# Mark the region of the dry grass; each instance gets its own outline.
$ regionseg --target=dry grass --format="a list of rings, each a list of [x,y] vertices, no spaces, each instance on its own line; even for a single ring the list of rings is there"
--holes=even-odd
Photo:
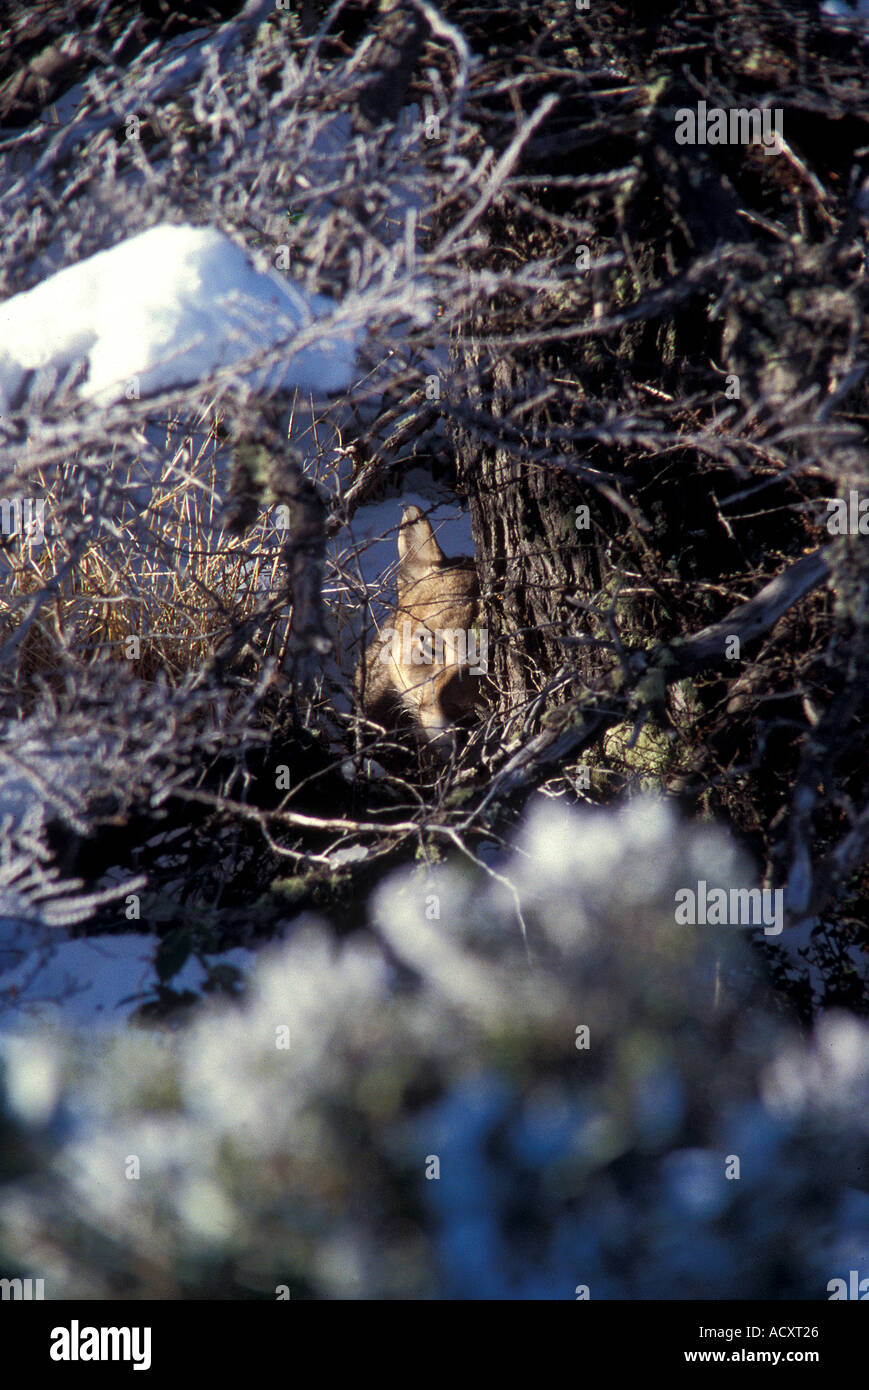
[[[45,469],[34,472],[30,483],[45,505],[45,542],[9,537],[0,557],[4,573],[0,641],[12,637],[26,616],[30,601],[48,586],[52,592],[29,622],[14,666],[3,671],[6,692],[14,688],[22,695],[59,670],[79,669],[107,659],[126,662],[139,678],[152,681],[161,670],[172,680],[201,667],[228,630],[252,616],[265,596],[278,588],[281,537],[268,510],[262,510],[245,536],[234,535],[221,521],[225,466],[215,420],[204,437],[175,419],[166,428],[166,449],[144,510],[136,505],[146,471],[141,457],[129,456],[114,481],[114,493],[122,505],[113,510],[109,524],[68,503],[77,490],[74,464],[50,479]]]

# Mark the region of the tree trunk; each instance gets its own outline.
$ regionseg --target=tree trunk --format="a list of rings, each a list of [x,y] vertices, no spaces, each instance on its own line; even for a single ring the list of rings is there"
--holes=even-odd
[[[501,698],[500,716],[507,722],[507,738],[514,736],[535,711],[536,698],[547,689],[546,705],[562,703],[576,688],[577,678],[587,682],[594,674],[593,648],[568,649],[556,639],[584,630],[577,608],[566,603],[571,596],[587,602],[600,582],[602,558],[590,531],[577,529],[575,508],[589,498],[577,480],[544,464],[536,467],[516,456],[509,443],[490,443],[480,431],[455,422],[459,489],[468,496],[484,608],[489,622],[490,673]],[[485,399],[495,420],[508,420],[522,394],[522,359],[514,357],[490,360],[479,330],[456,340],[455,354],[463,399],[479,407]]]

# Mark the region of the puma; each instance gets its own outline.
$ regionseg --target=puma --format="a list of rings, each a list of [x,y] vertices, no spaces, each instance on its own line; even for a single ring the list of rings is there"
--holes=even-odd
[[[479,585],[474,561],[468,557],[446,558],[428,521],[417,506],[408,506],[403,512],[398,538],[397,605],[358,665],[356,680],[361,706],[368,718],[388,729],[397,729],[410,718],[419,740],[442,758],[449,758],[454,751],[456,726],[473,718],[480,692],[480,678],[486,672],[487,634],[479,629]]]

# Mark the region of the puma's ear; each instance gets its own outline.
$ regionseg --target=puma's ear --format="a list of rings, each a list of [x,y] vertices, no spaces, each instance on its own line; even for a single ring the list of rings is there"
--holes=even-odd
[[[398,535],[398,552],[401,563],[407,561],[414,570],[424,571],[436,568],[443,563],[445,557],[435,537],[430,523],[417,506],[413,505],[406,508],[403,513]]]

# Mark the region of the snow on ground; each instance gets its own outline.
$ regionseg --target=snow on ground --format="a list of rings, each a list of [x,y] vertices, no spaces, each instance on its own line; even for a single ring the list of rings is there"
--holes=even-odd
[[[12,968],[0,970],[0,1033],[19,1031],[24,1024],[36,1022],[78,1026],[116,1028],[125,1023],[146,996],[152,997],[156,978],[154,960],[159,943],[153,935],[138,933],[71,939],[61,929],[44,930],[38,945]],[[171,986],[176,993],[201,990],[207,974],[198,959],[190,958],[172,979]],[[211,958],[210,964],[230,964],[247,974],[256,958],[252,952],[244,948],[236,948]]]
[[[39,395],[77,380],[79,395],[102,406],[205,380],[220,368],[233,367],[255,354],[284,345],[288,355],[284,363],[247,374],[254,389],[272,391],[297,385],[322,394],[346,388],[353,379],[358,330],[344,329],[321,338],[308,332],[299,350],[292,350],[293,339],[335,308],[326,297],[309,295],[275,272],[254,270],[244,250],[219,230],[163,223],[62,271],[0,305],[0,412],[16,408],[35,386]]]

